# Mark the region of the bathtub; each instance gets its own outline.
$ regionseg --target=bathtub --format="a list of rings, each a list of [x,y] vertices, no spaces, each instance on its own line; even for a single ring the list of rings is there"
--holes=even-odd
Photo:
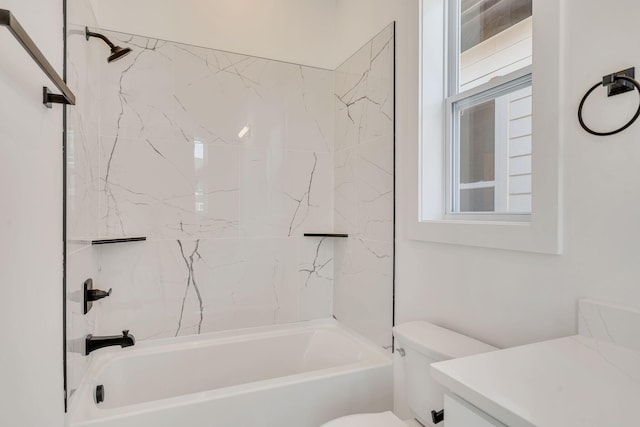
[[[142,342],[126,349],[107,348],[94,351],[87,374],[71,399],[67,425],[75,427],[316,427],[333,418],[358,412],[378,412],[392,409],[392,368],[390,355],[329,319],[287,325],[256,328]],[[104,385],[104,402],[96,404],[95,393],[97,385]]]

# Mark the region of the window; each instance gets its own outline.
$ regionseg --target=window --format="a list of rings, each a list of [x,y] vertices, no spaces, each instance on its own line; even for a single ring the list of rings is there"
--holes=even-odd
[[[538,0],[419,0],[420,36],[414,47],[420,56],[420,68],[407,83],[409,93],[418,92],[420,109],[416,128],[409,128],[409,137],[418,142],[410,147],[409,157],[416,160],[410,170],[408,206],[408,237],[413,240],[543,253],[561,253],[561,191],[560,184],[562,93],[560,82],[566,79],[561,66],[562,50],[560,22],[564,12],[562,2]]]
[[[531,212],[531,165],[532,161],[531,133],[532,115],[531,104],[532,22],[532,0],[449,0],[448,75],[448,96],[446,100],[447,127],[446,212],[449,218],[476,218],[523,221]]]

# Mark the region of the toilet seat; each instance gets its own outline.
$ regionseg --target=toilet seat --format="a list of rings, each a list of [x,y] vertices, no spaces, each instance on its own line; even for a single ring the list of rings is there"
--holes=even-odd
[[[381,413],[365,414],[359,414],[342,417],[328,422],[320,427],[407,427],[407,425],[390,411]]]

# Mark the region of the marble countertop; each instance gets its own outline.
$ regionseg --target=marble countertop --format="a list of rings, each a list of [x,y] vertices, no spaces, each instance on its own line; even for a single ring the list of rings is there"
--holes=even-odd
[[[439,382],[454,393],[511,427],[583,427],[596,426],[635,427],[640,426],[640,353],[602,340],[577,335],[438,363],[431,365],[431,375]]]

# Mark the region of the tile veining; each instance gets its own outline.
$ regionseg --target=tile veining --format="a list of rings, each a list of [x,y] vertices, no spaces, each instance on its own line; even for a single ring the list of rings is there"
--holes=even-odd
[[[393,27],[389,26],[357,52],[335,71],[335,93],[334,214],[336,228],[350,236],[346,241],[337,242],[335,247],[334,300],[334,312],[340,321],[371,339],[384,349],[390,348],[391,340],[392,308],[388,302],[392,298],[393,274],[393,234],[394,174],[393,101],[394,80],[393,71]]]
[[[202,325],[204,318],[204,308],[203,299],[195,277],[194,264],[195,261],[203,259],[198,251],[199,250],[200,240],[196,240],[194,250],[187,256],[185,252],[182,241],[177,240],[181,254],[188,271],[184,295],[182,302],[178,324],[175,336],[178,336],[181,330],[184,313],[185,305],[190,287],[192,286],[197,297],[199,305],[199,321],[197,330],[197,334],[201,333]]]
[[[333,258],[323,259],[325,260],[320,260],[320,255],[321,249],[323,245],[329,239],[325,238],[321,238],[318,243],[315,251],[315,255],[310,267],[308,268],[301,268],[299,271],[307,274],[306,280],[304,282],[304,286],[308,288],[310,279],[314,276],[318,278],[328,280],[332,280],[332,275],[325,275],[324,270],[329,264],[333,262]]]
[[[290,199],[297,203],[290,222],[288,230],[288,236],[291,236],[297,227],[294,224],[302,205],[305,204],[304,208],[304,212],[301,213],[303,219],[298,222],[298,227],[306,218],[311,207],[313,206],[311,202],[311,193],[313,184],[314,176],[318,162],[318,158],[316,153],[313,153],[314,161],[309,177],[306,191],[299,199],[291,195],[292,194],[285,193]]]
[[[100,91],[91,110],[78,117],[78,146],[84,153],[82,184],[96,217],[93,233],[104,236],[141,235],[149,237],[145,243],[99,249],[100,282],[115,291],[109,302],[95,306],[92,333],[105,335],[128,328],[141,340],[324,318],[334,316],[386,349],[390,344],[392,265],[393,143],[392,32],[387,28],[335,72],[136,36],[107,32],[119,44],[135,52],[113,65],[102,62],[94,84]],[[349,239],[303,237],[304,232],[349,232]]]

